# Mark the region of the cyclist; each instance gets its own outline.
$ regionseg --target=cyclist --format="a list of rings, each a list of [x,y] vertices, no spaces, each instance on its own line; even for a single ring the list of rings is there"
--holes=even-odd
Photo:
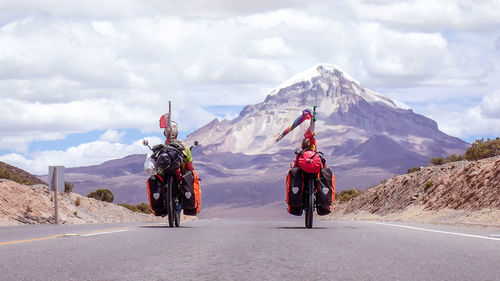
[[[163,115],[160,120],[160,127],[164,129],[164,135],[166,138],[165,144],[171,144],[173,145],[183,152],[183,160],[181,170],[183,175],[188,171],[194,170],[193,160],[191,155],[191,151],[189,146],[184,145],[184,143],[177,139],[178,135],[178,124],[174,121],[170,121],[171,125],[169,129],[167,123],[165,120],[165,115]]]

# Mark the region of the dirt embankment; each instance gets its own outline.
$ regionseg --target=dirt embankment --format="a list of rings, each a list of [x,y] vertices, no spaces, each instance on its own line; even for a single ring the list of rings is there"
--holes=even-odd
[[[393,177],[376,186],[369,189],[361,195],[344,204],[336,204],[332,217],[343,219],[370,219],[416,221],[425,222],[479,224],[500,226],[500,156],[472,162],[466,161],[454,162],[438,166],[426,167],[417,172]]]
[[[0,179],[0,225],[11,225],[43,223],[54,223],[54,193],[48,190],[47,185],[32,185],[30,186],[17,183],[10,180]],[[59,223],[68,224],[99,223],[132,222],[166,222],[165,218],[140,213],[136,213],[115,204],[100,201],[92,198],[88,198],[76,193],[72,193],[58,192],[59,219]],[[183,216],[183,220],[196,218]]]

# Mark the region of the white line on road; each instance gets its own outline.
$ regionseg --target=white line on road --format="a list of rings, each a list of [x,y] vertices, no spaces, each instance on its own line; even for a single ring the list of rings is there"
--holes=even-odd
[[[84,234],[80,234],[79,236],[91,236],[105,234],[109,234],[118,232],[122,232],[130,230],[131,229],[120,229],[122,230],[118,230],[108,231],[100,232]]]
[[[374,222],[367,221],[367,223],[392,226],[417,230],[438,233],[455,235],[468,237],[477,238],[500,241],[500,238],[477,235],[453,232],[436,230],[422,228],[409,226],[405,225],[394,224],[390,223]]]

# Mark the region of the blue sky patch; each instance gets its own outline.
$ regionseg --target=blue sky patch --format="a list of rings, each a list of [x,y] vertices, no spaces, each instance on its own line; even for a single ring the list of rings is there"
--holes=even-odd
[[[81,144],[93,142],[99,140],[102,134],[106,133],[106,130],[94,130],[89,132],[72,134],[67,135],[65,139],[56,140],[48,141],[38,141],[31,143],[29,149],[29,153],[40,151],[53,150],[62,151],[66,150],[71,147],[75,147]],[[125,132],[125,134],[119,142],[121,143],[128,144],[140,139],[151,136],[156,136],[163,139],[163,135],[161,131],[154,133],[143,133],[136,129],[113,129],[119,132]],[[185,134],[187,133],[180,132],[180,135]],[[0,153],[5,154],[2,150]]]
[[[202,107],[205,110],[217,116],[217,117],[224,118],[229,115],[230,116],[238,115],[242,110],[244,107],[244,105],[211,105]]]

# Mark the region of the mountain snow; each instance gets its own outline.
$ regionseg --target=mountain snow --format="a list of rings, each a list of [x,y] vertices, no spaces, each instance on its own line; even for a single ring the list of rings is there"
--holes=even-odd
[[[362,86],[360,82],[353,78],[339,67],[337,65],[324,63],[320,63],[308,69],[293,76],[290,79],[273,89],[270,94],[272,95],[277,93],[281,90],[302,82],[305,82],[309,84],[309,89],[313,88],[315,79],[326,76],[324,74],[337,75],[338,79],[344,79],[349,81],[353,84],[353,88],[356,94],[360,96],[368,102],[370,103],[379,102],[384,103],[391,107],[397,108],[394,102],[385,96],[375,92]],[[325,84],[321,84],[322,87]]]

